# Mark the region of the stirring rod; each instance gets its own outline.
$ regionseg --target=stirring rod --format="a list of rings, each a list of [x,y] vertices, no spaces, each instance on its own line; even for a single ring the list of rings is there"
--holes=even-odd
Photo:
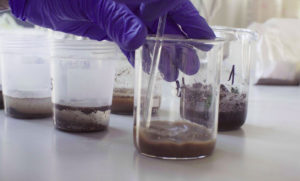
[[[153,99],[154,90],[156,82],[156,76],[158,72],[158,68],[159,62],[161,55],[162,49],[162,45],[163,45],[161,37],[163,37],[166,21],[167,15],[164,15],[159,18],[158,26],[156,35],[156,39],[154,47],[153,56],[152,65],[149,83],[148,86],[146,101],[147,101],[146,104],[148,106],[146,110],[147,117],[146,118],[146,127],[149,128],[150,126],[150,122],[152,113]]]

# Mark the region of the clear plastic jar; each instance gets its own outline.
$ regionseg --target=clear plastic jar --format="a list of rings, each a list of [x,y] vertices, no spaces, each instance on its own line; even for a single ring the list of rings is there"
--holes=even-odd
[[[52,98],[54,114],[54,123],[56,128],[67,131],[76,132],[87,132],[104,130],[108,127],[110,116],[112,100],[113,87],[115,72],[115,60],[117,60],[116,51],[118,51],[117,47],[113,44],[108,42],[101,42],[90,40],[55,40],[53,44],[52,60],[51,65],[51,73],[53,89],[52,92]]]
[[[133,114],[134,93],[134,69],[127,60],[125,56],[123,55],[117,63],[116,68],[116,74],[115,79],[113,96],[112,109],[112,113],[117,114],[129,114],[127,115]]]
[[[188,75],[180,71],[177,81],[171,82],[165,81],[162,74],[158,73],[156,77],[156,87],[161,87],[161,89],[154,88],[153,97],[149,96],[149,90],[150,75],[148,70],[153,70],[153,63],[146,58],[153,57],[153,45],[155,41],[155,37],[148,37],[145,44],[136,51],[135,70],[135,98],[134,106],[136,107],[134,115],[134,140],[136,148],[141,154],[152,157],[167,159],[190,159],[201,158],[212,154],[215,145],[217,132],[217,122],[219,99],[220,66],[223,50],[223,41],[219,40],[187,40],[180,38],[172,37],[163,39],[162,57],[160,61],[163,59],[175,62],[190,62],[185,58],[193,58],[198,61],[200,68],[194,75]],[[161,95],[160,106],[153,113],[154,101],[151,101],[157,94]],[[177,51],[171,52],[167,52],[171,49]],[[170,64],[163,64],[166,66],[173,66]],[[188,66],[183,63],[182,67]]]
[[[0,53],[0,109],[3,109],[4,107],[3,97],[2,84],[2,72],[1,74],[2,70],[2,61],[1,50]]]
[[[5,108],[5,113],[10,116],[17,118],[25,119],[40,118],[52,116],[51,93],[50,64],[49,42],[46,34],[37,30],[25,29],[27,30],[10,31],[3,34],[1,41],[3,58],[2,63],[2,70],[3,92]]]
[[[134,68],[130,64],[124,56],[120,61],[118,61],[116,68],[116,74],[114,88],[113,96],[112,109],[112,113],[116,114],[129,115],[133,114],[134,110],[134,79],[135,73]],[[154,101],[153,112],[154,112],[160,107],[160,103],[161,97],[159,93],[160,89],[157,85],[156,89],[156,93],[154,97]]]
[[[237,129],[241,127],[245,123],[247,115],[248,101],[249,88],[250,76],[250,70],[252,58],[252,54],[251,51],[255,42],[257,38],[256,33],[250,30],[245,29],[241,29],[221,27],[214,27],[214,31],[218,37],[221,37],[227,40],[224,47],[224,54],[222,63],[221,76],[220,100],[219,115],[219,131],[225,131]]]

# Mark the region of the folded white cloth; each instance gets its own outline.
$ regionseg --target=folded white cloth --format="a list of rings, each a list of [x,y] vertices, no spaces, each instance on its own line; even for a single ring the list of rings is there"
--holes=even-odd
[[[280,85],[298,85],[299,81],[300,69],[298,68],[300,64],[300,20],[296,19],[271,19],[263,24],[253,23],[249,28],[258,32],[261,36],[257,46],[256,57],[256,64],[255,81],[257,84]]]

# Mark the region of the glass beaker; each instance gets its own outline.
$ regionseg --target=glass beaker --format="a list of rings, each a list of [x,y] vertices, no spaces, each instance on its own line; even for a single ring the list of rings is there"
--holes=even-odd
[[[10,116],[16,118],[27,119],[48,117],[52,115],[51,92],[50,65],[50,52],[48,39],[46,34],[36,30],[28,29],[22,30],[11,31],[4,33],[1,41],[3,57],[2,62],[2,70],[3,92],[5,108],[5,113]]]
[[[54,123],[57,129],[73,132],[88,132],[105,130],[108,126],[110,117],[115,71],[115,60],[117,60],[116,52],[119,50],[114,44],[105,41],[101,42],[90,40],[55,40],[52,49],[51,74],[53,88],[52,93],[52,99],[54,115],[53,114]]]
[[[159,41],[163,43],[162,54],[159,64],[159,69],[169,70],[176,66],[183,70],[189,69],[190,65],[190,59],[193,59],[193,65],[197,67],[193,73],[189,72],[190,76],[179,70],[177,80],[173,82],[169,82],[165,80],[163,74],[159,73],[156,76],[156,87],[161,87],[161,89],[154,88],[153,99],[157,94],[161,95],[161,104],[154,113],[149,103],[152,96],[147,97],[151,69],[154,69],[151,56],[153,58],[153,45],[156,39],[153,37],[148,37],[144,45],[136,51],[135,66],[135,100],[134,104],[135,108],[134,117],[134,142],[137,149],[141,154],[152,157],[167,159],[190,159],[201,158],[212,154],[216,142],[219,93],[220,70],[220,66],[223,50],[223,41],[218,39],[214,40],[190,40],[174,37],[169,38],[165,37]]]
[[[217,36],[223,38],[227,40],[224,46],[224,52],[221,71],[220,99],[219,116],[219,131],[233,130],[241,127],[245,123],[247,115],[248,103],[248,99],[250,76],[250,70],[252,58],[252,49],[255,42],[257,38],[257,34],[251,30],[243,29],[232,28],[222,27],[213,27],[214,31]]]

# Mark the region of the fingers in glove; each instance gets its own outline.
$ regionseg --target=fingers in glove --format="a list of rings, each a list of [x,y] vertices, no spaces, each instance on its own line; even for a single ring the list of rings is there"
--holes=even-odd
[[[175,46],[171,46],[170,44],[164,43],[162,49],[159,65],[159,67],[158,67],[162,77],[167,81],[171,82],[176,80],[178,76],[179,72],[176,66],[173,61],[174,60],[175,60],[176,53]],[[155,41],[149,41],[143,45],[142,56],[143,71],[149,74],[150,74],[151,70],[152,63],[153,57],[153,53]]]
[[[121,50],[123,53],[127,58],[127,59],[132,66],[135,67],[135,51],[129,51],[121,49]]]
[[[114,0],[114,1],[122,3],[131,4],[136,4],[145,3],[149,3],[154,2],[159,0]]]
[[[199,13],[193,5],[189,0],[185,0],[185,1],[181,3],[175,8],[171,10],[168,14],[173,21],[177,24],[181,26],[182,30],[185,32],[188,37],[188,38],[201,39],[214,39],[215,35],[213,31],[209,26],[203,17],[200,16]]]
[[[157,0],[149,3],[149,1],[147,2],[142,3],[140,7],[140,18],[144,21],[152,21],[158,18],[163,15],[164,15],[169,11],[173,9],[186,0]]]
[[[174,46],[163,45],[160,59],[159,68],[159,69],[164,80],[171,82],[177,80],[179,73],[179,72],[176,66],[173,61],[174,60],[176,59],[176,50]]]
[[[195,48],[189,45],[185,45],[181,44],[176,46],[176,59],[173,60],[175,60],[174,63],[182,72],[188,75],[193,75],[197,73],[200,68],[200,62]]]
[[[165,28],[164,34],[167,35],[182,35],[180,36],[185,37],[185,35],[180,29],[176,23],[168,16],[167,19],[166,23]],[[146,21],[143,23],[147,26],[148,30],[148,33],[151,34],[156,34],[157,30],[158,23],[158,19],[157,19],[153,21]]]
[[[90,19],[95,19],[97,23],[102,29],[106,30],[107,35],[111,40],[115,42],[119,45],[121,49],[129,51],[135,50],[143,44],[147,35],[147,28],[137,16],[125,5],[121,3],[117,3],[112,0],[102,0],[96,8],[96,14]],[[100,1],[96,0],[94,1]]]

